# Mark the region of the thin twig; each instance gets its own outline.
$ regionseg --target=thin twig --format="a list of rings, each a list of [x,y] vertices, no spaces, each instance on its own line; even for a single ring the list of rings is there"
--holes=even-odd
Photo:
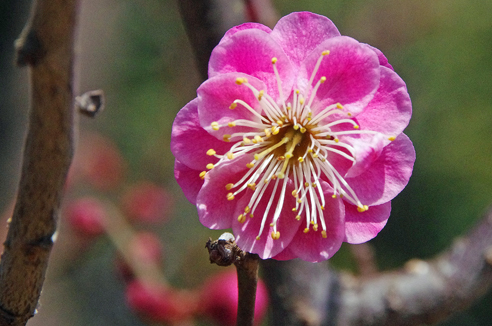
[[[52,246],[52,237],[56,229],[56,222],[65,181],[72,156],[73,113],[72,76],[73,45],[77,0],[55,0],[45,1],[39,0],[34,2],[30,18],[20,37],[16,42],[17,65],[30,65],[31,102],[28,132],[25,143],[21,176],[16,203],[0,264],[0,325],[25,325],[34,314],[41,291]]]

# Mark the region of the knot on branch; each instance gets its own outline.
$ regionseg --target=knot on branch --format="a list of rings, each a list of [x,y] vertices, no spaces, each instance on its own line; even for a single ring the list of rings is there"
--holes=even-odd
[[[216,264],[220,266],[229,266],[232,264],[236,264],[241,261],[244,257],[246,253],[241,250],[236,244],[234,236],[230,233],[226,232],[219,237],[219,239],[212,241],[211,237],[207,242],[205,247],[208,249],[210,262]]]
[[[45,56],[46,52],[43,47],[41,42],[35,30],[28,24],[14,44],[16,52],[16,56],[15,61],[16,65],[20,67],[28,65],[34,66]]]

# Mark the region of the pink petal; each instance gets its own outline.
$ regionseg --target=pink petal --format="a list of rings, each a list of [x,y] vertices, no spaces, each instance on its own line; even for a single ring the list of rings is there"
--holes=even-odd
[[[278,90],[278,84],[275,76],[271,59],[275,57],[278,59],[276,65],[281,79],[284,98],[288,97],[291,91],[294,79],[296,73],[288,58],[280,46],[273,40],[269,34],[264,31],[257,29],[247,29],[235,33],[226,40],[220,43],[212,52],[209,64],[209,76],[213,77],[217,75],[232,72],[241,72],[255,77],[263,81],[266,85],[266,91],[274,100],[280,100]]]
[[[265,88],[265,84],[257,78],[240,73],[228,73],[215,76],[207,80],[198,88],[197,92],[199,101],[198,104],[198,113],[201,126],[212,135],[223,142],[223,135],[251,131],[251,127],[240,127],[242,126],[231,127],[225,126],[216,131],[211,128],[211,122],[217,122],[220,124],[225,124],[239,119],[243,119],[259,123],[260,119],[239,103],[233,111],[229,107],[236,99],[241,99],[258,112],[262,112],[257,99],[246,85],[237,85],[235,81],[239,77],[246,77],[251,85],[260,90]]]
[[[174,173],[176,180],[178,184],[182,189],[186,198],[193,204],[196,204],[196,199],[199,192],[202,186],[204,181],[199,177],[200,171],[195,170],[190,168],[184,164],[177,160],[175,160],[175,168]]]
[[[350,142],[354,150],[356,161],[354,165],[350,168],[345,176],[346,178],[350,178],[355,177],[359,175],[365,171],[373,162],[377,160],[381,153],[384,147],[389,141],[384,135],[380,134],[372,135],[371,134],[371,138],[367,140],[360,139],[354,139]]]
[[[299,67],[304,60],[312,50],[326,39],[340,35],[338,30],[331,20],[323,16],[308,12],[294,12],[280,19],[274,28],[271,34],[272,38],[282,47],[293,64]]]
[[[379,85],[380,73],[380,67],[378,58],[375,52],[350,37],[342,36],[331,38],[323,42],[306,58],[301,67],[301,77],[298,82],[298,86],[306,93],[306,89],[313,88],[323,75],[327,81],[320,85],[313,103],[312,108],[314,114],[332,104],[341,103],[344,107],[343,111],[352,113],[354,116],[363,110],[372,98]],[[324,50],[329,50],[330,54],[324,57],[311,85],[307,85],[318,59]]]
[[[238,222],[237,217],[244,212],[244,208],[248,205],[250,199],[253,192],[249,189],[247,195],[243,196],[239,202],[235,213],[232,227],[239,247],[244,251],[256,253],[263,259],[271,258],[279,253],[286,247],[287,247],[296,233],[301,223],[295,219],[295,213],[292,212],[292,208],[295,207],[295,198],[290,194],[294,188],[290,180],[286,192],[281,214],[277,222],[277,230],[280,234],[280,238],[274,241],[271,236],[273,229],[270,225],[272,221],[282,185],[282,181],[280,179],[274,199],[268,213],[263,231],[260,235],[260,239],[256,240],[267,205],[270,199],[275,182],[271,181],[266,190],[261,201],[256,208],[253,219],[248,216],[245,223]]]
[[[252,22],[248,22],[237,26],[235,26],[229,29],[222,38],[219,43],[225,42],[229,40],[231,36],[240,31],[245,30],[252,29],[256,29],[261,30],[269,34],[273,31],[268,27],[262,24]]]
[[[173,124],[171,139],[171,150],[174,156],[182,163],[193,169],[203,171],[208,163],[215,163],[219,160],[212,156],[207,156],[206,153],[208,149],[212,148],[220,154],[226,153],[230,149],[230,144],[218,140],[202,128],[199,123],[197,107],[198,100],[194,99],[183,107],[178,113]]]
[[[373,50],[377,55],[379,60],[380,65],[390,69],[393,70],[394,70],[391,64],[389,64],[388,60],[384,54],[378,49],[368,44],[363,44]]]
[[[311,226],[309,233],[303,232],[306,227],[306,222],[304,216],[301,220],[302,224],[297,231],[297,233],[287,248],[296,256],[303,260],[311,262],[317,262],[326,260],[333,256],[338,251],[345,236],[344,223],[344,206],[343,201],[339,198],[332,198],[332,188],[323,182],[322,184],[325,195],[326,204],[323,212],[326,223],[327,238],[323,238],[321,234],[322,228],[320,222],[318,231],[314,231]],[[280,259],[286,258],[279,255]],[[289,257],[288,251],[285,257]]]
[[[211,229],[224,229],[231,228],[238,199],[228,200],[227,195],[230,191],[225,188],[227,184],[238,182],[247,170],[246,164],[254,159],[251,155],[244,155],[233,160],[224,162],[218,165],[207,173],[205,177],[205,181],[198,195],[196,200],[199,218],[201,223],[205,226]]]
[[[353,205],[345,203],[345,242],[356,244],[367,242],[376,236],[383,228],[386,224],[391,212],[391,201],[383,204],[375,206],[371,206],[367,211],[361,213],[357,211],[357,207]]]
[[[364,110],[364,111],[357,116],[357,120],[362,129],[378,131],[390,136],[395,136],[401,133],[407,126],[411,117],[412,111],[411,101],[404,81],[393,71],[385,67],[381,67],[381,76],[380,85],[374,97]]]
[[[379,205],[387,202],[394,198],[406,186],[411,175],[415,159],[415,151],[412,143],[408,137],[404,134],[400,134],[396,139],[384,148],[380,156],[368,167],[364,173],[352,178],[345,179],[356,193],[362,204],[371,206],[374,205]]]

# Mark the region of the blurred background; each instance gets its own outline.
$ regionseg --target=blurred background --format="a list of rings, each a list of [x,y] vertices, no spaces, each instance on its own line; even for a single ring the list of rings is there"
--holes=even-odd
[[[199,224],[195,207],[185,199],[175,181],[173,172],[174,160],[169,148],[172,122],[179,109],[195,97],[200,82],[190,46],[180,19],[176,1],[160,0],[82,0],[80,9],[77,48],[75,96],[94,89],[103,89],[106,95],[106,108],[94,119],[78,116],[77,151],[68,182],[58,237],[41,300],[38,316],[30,321],[28,325],[142,325],[157,324],[152,316],[139,313],[139,304],[148,299],[138,291],[138,284],[129,290],[135,273],[128,270],[128,263],[146,266],[168,282],[167,291],[174,291],[181,307],[200,303],[204,281],[225,269],[210,264],[204,246],[208,237],[217,238],[221,232],[209,230]],[[413,175],[407,188],[393,201],[391,218],[378,237],[370,242],[375,249],[378,266],[383,270],[399,267],[410,258],[430,258],[442,251],[476,222],[492,202],[492,138],[489,133],[492,119],[492,1],[435,0],[431,1],[411,0],[400,1],[378,0],[316,0],[294,1],[277,0],[273,2],[282,16],[293,11],[307,10],[330,17],[342,33],[381,49],[398,74],[406,81],[413,103],[413,117],[406,131],[415,145],[417,158]],[[27,121],[28,95],[27,70],[14,68],[13,43],[27,19],[30,0],[1,0],[0,5],[0,120],[0,207],[5,221],[11,211],[19,175],[22,143]],[[492,318],[492,292],[469,309],[440,324],[447,326],[461,325],[480,326],[490,325]],[[347,245],[329,261],[336,268],[355,271],[355,264]],[[100,220],[110,214],[121,216],[120,234]],[[142,251],[123,255],[116,250],[115,243],[123,250],[138,234],[142,240],[132,247]],[[181,325],[216,325],[205,318],[169,321]],[[2,242],[6,232],[1,229]]]

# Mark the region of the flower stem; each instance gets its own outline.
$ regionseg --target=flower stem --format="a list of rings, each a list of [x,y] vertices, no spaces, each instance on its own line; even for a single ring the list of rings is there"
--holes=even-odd
[[[238,299],[237,326],[252,326],[254,321],[255,305],[256,293],[258,277],[258,270],[260,258],[257,254],[246,253],[243,259],[237,262],[236,265],[238,281]]]

